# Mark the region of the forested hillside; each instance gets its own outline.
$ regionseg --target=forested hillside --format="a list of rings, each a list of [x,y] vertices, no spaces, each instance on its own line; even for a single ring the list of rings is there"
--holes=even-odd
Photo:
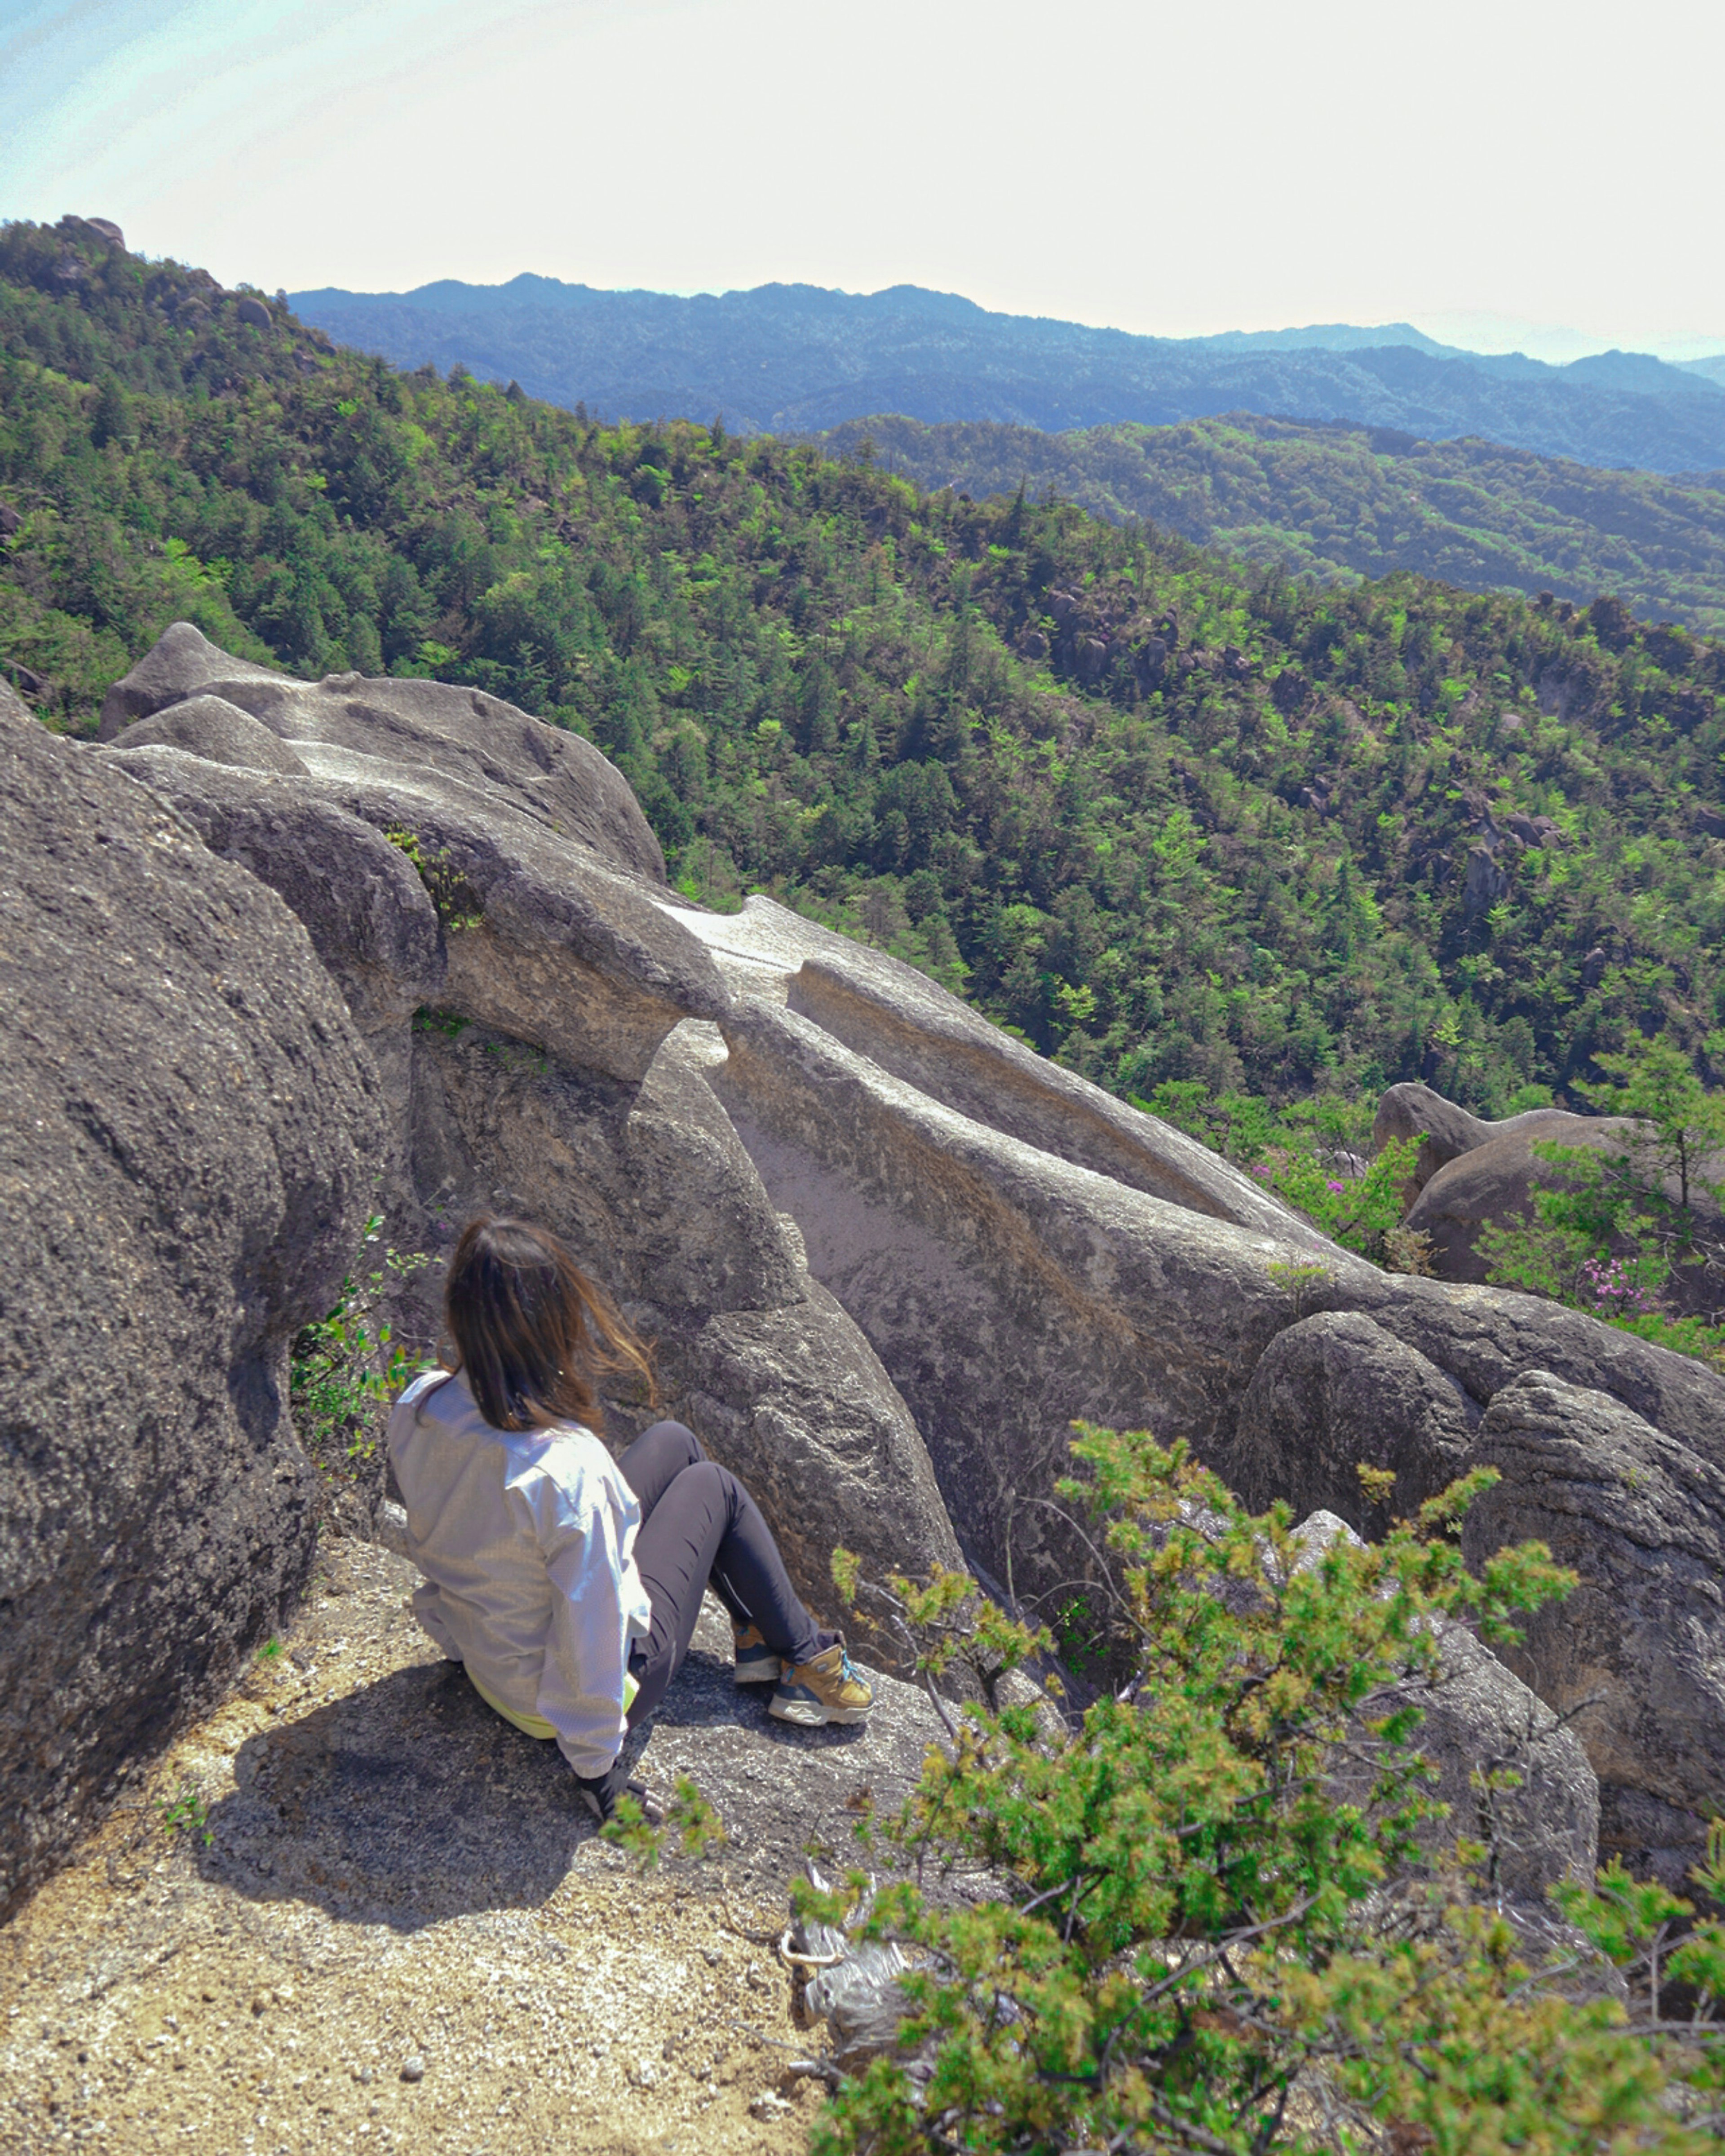
[[[1725,650],[1680,630],[1640,628],[1626,608],[1471,595],[1409,575],[1325,591],[1063,506],[931,495],[867,463],[683,423],[605,428],[499,388],[332,351],[279,305],[112,249],[86,226],[0,232],[0,657],[50,723],[89,727],[105,687],[177,615],[233,649],[305,671],[392,669],[472,681],[598,740],[635,784],[683,887],[717,904],[757,886],[900,950],[1082,1070],[1127,1092],[1189,1074],[1279,1095],[1421,1075],[1473,1104],[1500,1111],[1528,1083],[1562,1086],[1630,1028],[1666,1026],[1694,1054],[1725,1021]]]
[[[1411,570],[1468,588],[1548,592],[1587,605],[1601,590],[1614,592],[1648,619],[1671,619],[1709,633],[1725,629],[1725,494],[1717,481],[1596,469],[1473,439],[1437,442],[1338,423],[1323,426],[1239,413],[1164,429],[1123,425],[1060,434],[988,424],[928,426],[894,415],[855,422],[819,438],[830,453],[849,456],[869,442],[881,464],[928,488],[948,485],[978,497],[1019,488],[1054,492],[1116,522],[1142,518],[1222,553],[1331,580]]]
[[[714,415],[739,431],[814,431],[886,411],[929,423],[992,422],[1058,430],[1131,423],[1162,425],[1238,410],[1398,429],[1433,439],[1471,434],[1594,465],[1679,472],[1725,464],[1725,389],[1707,373],[1638,354],[1606,353],[1556,367],[1517,354],[1487,357],[1440,346],[1405,325],[1172,339],[989,311],[960,296],[904,285],[867,295],[784,284],[716,295],[601,290],[528,274],[498,287],[444,280],[406,294],[362,294],[329,289],[290,295],[301,316],[341,341],[410,366],[461,364],[481,377],[612,418]]]

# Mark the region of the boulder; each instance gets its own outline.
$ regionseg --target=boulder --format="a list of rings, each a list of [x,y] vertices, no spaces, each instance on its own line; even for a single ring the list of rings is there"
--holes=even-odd
[[[1359,1312],[1336,1312],[1302,1319],[1276,1335],[1260,1358],[1241,1399],[1234,1442],[1219,1466],[1253,1509],[1263,1510],[1279,1496],[1301,1511],[1322,1509],[1368,1535],[1381,1533],[1394,1518],[1408,1517],[1466,1471],[1481,1412],[1456,1380]],[[1387,1501],[1368,1502],[1357,1470],[1363,1466],[1394,1472],[1395,1484]]]
[[[1557,1111],[1536,1111],[1522,1129],[1497,1137],[1445,1164],[1429,1181],[1406,1215],[1406,1225],[1428,1236],[1438,1278],[1475,1283],[1487,1279],[1488,1262],[1477,1246],[1484,1227],[1512,1225],[1537,1219],[1536,1194],[1558,1180],[1562,1172],[1532,1150],[1540,1141],[1620,1154],[1628,1149],[1640,1126],[1630,1118],[1584,1117]],[[1716,1265],[1676,1266],[1662,1296],[1676,1312],[1709,1312],[1725,1301],[1725,1284]],[[1692,1190],[1691,1207],[1709,1242],[1725,1245],[1725,1219],[1716,1201]],[[1615,1255],[1632,1256],[1635,1245],[1625,1237],[1613,1245]],[[1707,1163],[1710,1175],[1725,1178],[1725,1158]],[[1674,1180],[1666,1188],[1674,1202],[1679,1193]]]
[[[1408,1689],[1405,1696],[1425,1714],[1417,1743],[1439,1771],[1434,1794],[1450,1807],[1446,1830],[1486,1845],[1491,1883],[1512,1902],[1538,1906],[1548,1887],[1565,1879],[1591,1883],[1598,1864],[1601,1809],[1600,1787],[1584,1741],[1574,1728],[1465,1626],[1452,1623],[1441,1627],[1441,1666],[1435,1683]]]
[[[1472,1564],[1503,1543],[1538,1537],[1580,1580],[1568,1599],[1534,1616],[1521,1646],[1503,1657],[1545,1701],[1573,1718],[1602,1785],[1602,1845],[1620,1852],[1644,1847],[1649,1807],[1661,1816],[1664,1837],[1679,1840],[1684,1815],[1692,1863],[1725,1789],[1725,1459],[1702,1457],[1602,1390],[1573,1384],[1544,1369],[1525,1369],[1491,1399],[1480,1427],[1475,1460],[1498,1469],[1502,1479],[1470,1512],[1463,1546]]]
[[[1497,1138],[1528,1131],[1553,1114],[1565,1125],[1586,1120],[1558,1110],[1538,1109],[1494,1122],[1476,1116],[1420,1082],[1404,1082],[1389,1087],[1380,1099],[1374,1121],[1372,1146],[1375,1152],[1389,1139],[1419,1138],[1421,1142],[1410,1183],[1416,1194],[1448,1163]]]
[[[1425,1830],[1426,1845],[1439,1851],[1461,1835],[1487,1847],[1489,1883],[1502,1896],[1527,1908],[1543,1903],[1548,1887],[1567,1878],[1591,1881],[1597,1862],[1600,1804],[1599,1788],[1584,1748],[1575,1732],[1462,1624],[1445,1620],[1440,1624],[1440,1661],[1435,1676],[1392,1687],[1369,1702],[1369,1716],[1375,1720],[1404,1705],[1415,1707],[1424,1717],[1414,1741],[1438,1774],[1431,1793],[1448,1807],[1447,1817]],[[1335,1513],[1319,1511],[1293,1531],[1302,1548],[1300,1567],[1317,1563],[1338,1536],[1359,1540]],[[1368,1746],[1337,1769],[1337,1794],[1368,1800],[1371,1750]]]
[[[9,1036],[0,1101],[0,1214],[9,1261],[0,1301],[0,1419],[8,1439],[0,1502],[0,1915],[44,1875],[135,1761],[151,1755],[280,1621],[302,1584],[315,1546],[311,1476],[286,1414],[287,1355],[293,1332],[330,1306],[357,1247],[380,1128],[376,1075],[337,993],[295,916],[253,877],[209,854],[188,826],[118,769],[10,711],[0,715],[0,865],[6,929],[0,952]]]
[[[259,785],[257,777],[292,773],[290,762],[248,762],[157,732],[193,711],[209,719],[219,748],[251,747],[249,739],[229,721],[238,721],[271,751],[289,755],[275,736],[233,707],[207,696],[129,728],[125,748],[106,758],[169,800],[214,853],[239,864],[278,893],[304,925],[321,959],[341,987],[357,1024],[369,1035],[405,1027],[417,1009],[439,999],[447,973],[447,945],[432,898],[407,854],[371,824],[347,812],[314,785]]]
[[[1476,1248],[1480,1230],[1487,1224],[1510,1225],[1536,1218],[1535,1193],[1551,1184],[1558,1172],[1532,1151],[1540,1142],[1619,1152],[1641,1127],[1631,1118],[1584,1116],[1556,1108],[1538,1108],[1495,1122],[1478,1118],[1420,1084],[1403,1084],[1389,1088],[1380,1101],[1373,1131],[1375,1146],[1391,1137],[1421,1139],[1405,1225],[1429,1237],[1436,1277],[1460,1282],[1484,1282],[1489,1268]],[[1676,1267],[1666,1292],[1678,1311],[1707,1312],[1717,1306],[1725,1293],[1717,1266]],[[1692,1206],[1712,1239],[1725,1245],[1725,1218],[1711,1198],[1692,1192]],[[1704,1163],[1707,1173],[1725,1178],[1725,1158]],[[1680,1194],[1674,1180],[1666,1187],[1674,1202]]]
[[[592,743],[475,690],[442,683],[341,675],[311,684],[224,653],[187,623],[177,623],[105,696],[97,738],[115,742],[129,724],[208,691],[241,708],[285,742],[315,776],[362,786],[368,778],[450,811],[515,812],[622,873],[664,885],[663,854],[624,779]]]

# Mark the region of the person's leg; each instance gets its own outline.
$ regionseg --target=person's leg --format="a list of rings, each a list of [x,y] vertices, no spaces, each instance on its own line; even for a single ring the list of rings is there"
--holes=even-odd
[[[706,1455],[696,1436],[685,1426],[673,1420],[661,1420],[644,1431],[619,1459],[618,1466],[640,1504],[644,1523],[670,1484],[686,1467],[706,1460]]]
[[[639,1688],[629,1717],[632,1727],[655,1707],[688,1651],[705,1587],[711,1584],[737,1626],[757,1625],[770,1650],[793,1664],[807,1662],[826,1644],[814,1620],[795,1594],[771,1533],[749,1494],[729,1471],[704,1459],[685,1468],[666,1487],[637,1536],[634,1555],[652,1604],[652,1635],[631,1661]]]

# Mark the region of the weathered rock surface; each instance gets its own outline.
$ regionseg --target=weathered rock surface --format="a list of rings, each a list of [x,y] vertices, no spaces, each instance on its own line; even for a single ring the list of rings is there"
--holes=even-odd
[[[295,917],[253,878],[212,856],[187,825],[100,759],[15,716],[0,713],[0,969],[8,1029],[0,1089],[0,1222],[8,1259],[0,1298],[0,1419],[7,1435],[0,1502],[0,1913],[50,1867],[132,1763],[151,1755],[190,1712],[207,1703],[298,1592],[313,1548],[310,1473],[285,1413],[287,1348],[294,1330],[331,1302],[355,1245],[379,1127],[377,1079],[342,1004]]]
[[[1277,1335],[1260,1357],[1242,1398],[1235,1436],[1228,1455],[1230,1477],[1246,1502],[1260,1511],[1284,1496],[1299,1510],[1322,1508],[1368,1534],[1380,1533],[1393,1518],[1408,1517],[1466,1470],[1481,1411],[1457,1381],[1360,1312],[1332,1312],[1299,1321]],[[1388,1500],[1368,1503],[1357,1471],[1361,1465],[1394,1472],[1395,1485]]]
[[[1201,1215],[1063,1161],[942,1106],[839,1043],[805,1017],[759,999],[742,999],[721,1026],[729,1054],[713,1081],[775,1204],[802,1225],[810,1269],[858,1321],[917,1419],[967,1556],[1024,1592],[1074,1577],[1075,1553],[1039,1505],[1066,1465],[1074,1418],[1189,1434],[1200,1447],[1232,1423],[1233,1402],[1259,1354],[1289,1316],[1288,1297],[1268,1266],[1307,1257],[1306,1249]],[[1369,1269],[1337,1250],[1342,1272]]]
[[[1530,1908],[1543,1904],[1548,1887],[1568,1877],[1590,1881],[1596,1866],[1600,1815],[1599,1784],[1578,1733],[1463,1625],[1446,1621],[1439,1629],[1441,1659],[1436,1678],[1393,1688],[1389,1697],[1373,1702],[1374,1719],[1403,1703],[1417,1707],[1424,1717],[1414,1742],[1439,1774],[1431,1792],[1449,1808],[1447,1817],[1430,1829],[1428,1845],[1444,1849],[1461,1835],[1489,1849],[1488,1884],[1508,1900]],[[1305,1551],[1301,1563],[1316,1563],[1337,1535],[1359,1539],[1334,1513],[1318,1511],[1294,1530]],[[1368,1777],[1363,1762],[1337,1776],[1339,1792],[1367,1798]],[[1509,1774],[1519,1777],[1519,1787],[1507,1787]]]
[[[664,856],[625,780],[593,745],[477,690],[434,682],[336,675],[312,684],[223,653],[190,624],[178,623],[107,693],[98,738],[116,742],[133,722],[208,694],[255,717],[318,778],[362,785],[372,779],[450,808],[460,802],[493,814],[513,811],[587,850],[614,870],[663,885]]]
[[[489,807],[474,789],[423,777],[411,763],[403,781],[375,754],[358,780],[242,773],[172,747],[121,740],[110,753],[123,767],[162,793],[221,850],[244,850],[249,865],[290,901],[307,893],[297,826],[314,804],[320,807],[327,875],[335,888],[378,891],[377,849],[392,830],[410,839],[444,890],[451,930],[440,948],[439,998],[450,1008],[541,1046],[572,1065],[638,1080],[667,1033],[685,1016],[716,1017],[726,1005],[725,989],[705,950],[655,906],[639,880],[619,874],[590,849],[511,804]],[[318,901],[312,916],[331,951],[344,940],[344,923]],[[404,975],[399,1002],[416,993],[420,968]],[[319,745],[294,741],[311,758]]]
[[[118,737],[127,748],[157,747],[178,747],[210,762],[240,769],[306,776],[308,767],[286,743],[249,713],[218,696],[206,692],[129,723]]]
[[[1725,1461],[1702,1458],[1605,1394],[1535,1369],[1523,1371],[1491,1400],[1481,1426],[1476,1461],[1497,1468],[1504,1479],[1474,1507],[1463,1544],[1471,1563],[1505,1543],[1537,1536],[1581,1577],[1572,1597],[1531,1620],[1523,1646],[1504,1657],[1548,1702],[1574,1717],[1603,1784],[1604,1845],[1626,1852],[1641,1849],[1647,1799],[1662,1811],[1664,1835],[1694,1846],[1705,1838],[1702,1823],[1725,1784]]]
[[[1380,1099],[1374,1119],[1372,1143],[1375,1152],[1390,1139],[1419,1138],[1420,1143],[1411,1180],[1417,1192],[1447,1163],[1502,1135],[1511,1134],[1549,1111],[1536,1110],[1496,1122],[1479,1118],[1421,1082],[1400,1082],[1388,1088]]]
[[[911,968],[756,896],[747,898],[739,916],[703,915],[665,902],[712,951],[734,990],[783,1004],[931,1100],[1065,1161],[1183,1208],[1327,1253],[1330,1242],[1257,1183],[1186,1134],[1141,1113],[1029,1050]]]

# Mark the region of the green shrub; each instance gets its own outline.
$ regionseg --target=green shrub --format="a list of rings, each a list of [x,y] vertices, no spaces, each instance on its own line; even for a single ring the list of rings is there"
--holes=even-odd
[[[899,2049],[838,2086],[814,2138],[817,2156],[934,2156],[934,2152],[1173,2151],[1232,2156],[1298,2148],[1493,2153],[1716,2149],[1724,2065],[1725,1929],[1709,1921],[1676,1941],[1686,1906],[1615,1871],[1561,1893],[1563,1914],[1635,1979],[1652,1955],[1697,2003],[1681,2030],[1637,2011],[1527,1950],[1489,1895],[1490,1845],[1447,1835],[1419,1746],[1419,1691],[1437,1669],[1436,1619],[1465,1620],[1490,1640],[1513,1640],[1517,1620],[1574,1584],[1537,1543],[1498,1553],[1475,1578],[1461,1565],[1455,1531],[1490,1471],[1472,1475],[1370,1548],[1341,1540],[1304,1563],[1285,1506],[1252,1517],[1178,1445],[1081,1426],[1074,1450],[1086,1472],[1061,1492],[1101,1527],[1118,1572],[1111,1625],[1132,1658],[1129,1681],[1091,1706],[1064,1747],[1050,1747],[1033,1709],[967,1707],[898,1815],[858,1830],[901,1873],[852,1928],[913,1943],[927,1964],[902,1981],[911,2005]],[[887,1586],[931,1676],[959,1653],[995,1670],[1040,1643],[980,1599],[973,1581],[950,1574]],[[926,1892],[932,1874],[947,1865],[983,1867],[1006,1887],[1000,1900],[956,1907]],[[841,1894],[798,1890],[807,1913],[845,1923],[865,1881],[860,1871]],[[1702,1884],[1725,1893],[1725,1841],[1717,1836]],[[1485,1814],[1498,1810],[1515,1778],[1497,1774]]]

